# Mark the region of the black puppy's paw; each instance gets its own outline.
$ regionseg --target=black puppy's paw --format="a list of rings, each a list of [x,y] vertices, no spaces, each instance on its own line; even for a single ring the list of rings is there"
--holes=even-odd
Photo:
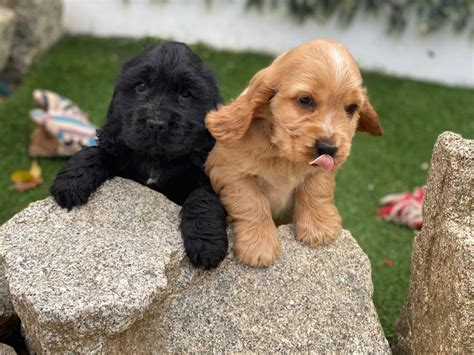
[[[228,246],[227,234],[220,235],[216,235],[211,239],[207,239],[200,237],[196,237],[196,235],[203,232],[201,228],[194,229],[195,225],[187,230],[189,234],[186,236],[187,233],[183,232],[182,235],[184,243],[184,247],[187,255],[190,261],[194,266],[201,267],[207,270],[208,269],[216,268],[223,261],[227,254]]]
[[[217,267],[227,254],[228,246],[226,215],[225,211],[216,195],[208,190],[202,188],[192,192],[183,205],[181,212],[181,222],[180,227],[186,253],[193,265],[208,269]]]
[[[80,178],[78,178],[63,176],[62,177],[60,173],[55,180],[50,190],[53,197],[58,204],[63,208],[70,210],[74,207],[84,204],[87,202],[89,196],[84,190],[80,188],[81,183]]]
[[[104,163],[104,153],[100,147],[95,146],[85,148],[73,155],[56,177],[50,191],[55,200],[60,206],[69,210],[76,206],[84,204],[88,201],[89,196],[104,182],[109,178],[110,174]]]

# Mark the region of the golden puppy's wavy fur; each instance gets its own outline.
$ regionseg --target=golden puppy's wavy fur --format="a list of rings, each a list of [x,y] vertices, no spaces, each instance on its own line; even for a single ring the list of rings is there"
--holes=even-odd
[[[380,136],[382,131],[378,118],[368,99],[357,64],[347,49],[337,42],[326,40],[315,40],[304,44],[278,56],[270,66],[259,71],[252,79],[247,89],[231,103],[207,115],[206,126],[217,141],[207,160],[205,167],[213,186],[230,216],[234,234],[234,251],[239,261],[252,266],[270,266],[280,254],[276,225],[292,222],[296,224],[296,238],[312,247],[334,241],[341,232],[341,219],[333,201],[336,171],[349,156],[352,138],[357,130]]]

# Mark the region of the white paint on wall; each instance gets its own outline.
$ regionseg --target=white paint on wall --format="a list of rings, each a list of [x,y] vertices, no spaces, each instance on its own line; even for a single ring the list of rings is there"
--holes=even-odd
[[[283,12],[248,10],[244,7],[247,0],[127,0],[64,0],[64,24],[67,31],[74,34],[87,34],[97,36],[115,36],[134,37],[153,36],[191,43],[203,42],[218,48],[238,50],[250,50],[277,54],[306,41],[317,38],[332,38],[342,43],[348,47],[362,68],[381,71],[391,74],[447,84],[474,87],[474,41],[470,40],[467,33],[457,35],[449,28],[445,28],[428,35],[422,35],[417,31],[415,21],[411,20],[407,29],[400,36],[386,35],[386,21],[381,18],[368,20],[361,13],[348,28],[342,28],[335,18],[322,25],[311,19],[300,24]]]

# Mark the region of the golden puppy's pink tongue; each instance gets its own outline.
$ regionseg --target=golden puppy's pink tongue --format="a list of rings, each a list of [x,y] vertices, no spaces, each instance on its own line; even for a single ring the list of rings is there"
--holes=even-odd
[[[333,167],[334,166],[334,162],[333,158],[329,155],[325,155],[327,154],[320,156],[309,163],[311,165],[317,165],[322,167],[326,170],[330,171]]]

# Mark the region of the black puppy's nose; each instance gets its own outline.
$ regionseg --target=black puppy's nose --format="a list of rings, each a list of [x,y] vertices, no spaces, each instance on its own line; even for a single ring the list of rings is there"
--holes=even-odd
[[[316,144],[316,150],[319,155],[329,155],[333,157],[334,157],[338,149],[333,143],[326,141],[317,141]]]
[[[148,120],[146,124],[148,130],[152,130],[158,132],[164,131],[167,126],[168,125],[164,122],[160,120]]]

